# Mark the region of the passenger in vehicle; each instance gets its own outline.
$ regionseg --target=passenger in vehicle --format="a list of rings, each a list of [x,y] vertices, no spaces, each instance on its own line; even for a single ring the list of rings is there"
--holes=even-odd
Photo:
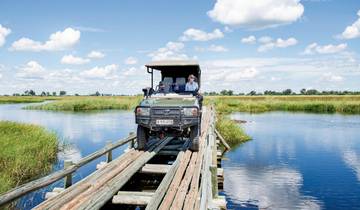
[[[165,86],[163,82],[161,81],[160,80],[158,87],[157,93],[166,93],[165,88]]]
[[[185,91],[187,91],[191,92],[197,91],[199,87],[197,82],[195,81],[196,77],[195,76],[191,74],[190,76],[189,74],[188,80],[187,84],[186,82]]]

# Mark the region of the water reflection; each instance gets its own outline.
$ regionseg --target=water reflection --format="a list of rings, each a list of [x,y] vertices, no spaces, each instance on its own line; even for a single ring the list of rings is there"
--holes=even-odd
[[[239,203],[242,207],[246,207],[248,204],[255,205],[260,209],[289,209],[290,206],[294,209],[314,209],[312,210],[320,209],[320,204],[315,198],[308,196],[301,195],[300,189],[303,183],[303,178],[299,172],[293,169],[277,167],[274,168],[270,167],[265,168],[261,167],[227,167],[225,175],[226,179],[224,186],[230,199],[234,202]]]
[[[360,127],[360,116],[328,115],[273,112],[255,115],[249,114],[236,114],[231,117],[240,120],[245,120],[250,123],[244,124],[246,130],[254,139],[227,154],[229,161],[224,162],[225,179],[224,188],[224,194],[228,196],[229,209],[345,209],[360,209],[360,135],[358,131]]]

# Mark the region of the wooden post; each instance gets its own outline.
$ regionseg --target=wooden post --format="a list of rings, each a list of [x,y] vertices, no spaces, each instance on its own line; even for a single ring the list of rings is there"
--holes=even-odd
[[[65,189],[71,186],[72,184],[72,173],[71,173],[67,175],[66,175],[64,179],[64,187]],[[66,169],[72,166],[73,164],[74,163],[70,160],[65,160],[64,163],[64,169]]]
[[[211,165],[210,168],[211,173],[212,189],[212,196],[213,198],[217,198],[218,196],[218,189],[217,172],[217,166],[215,165]]]
[[[111,162],[112,160],[112,150],[109,150],[107,153],[107,163]],[[106,143],[106,147],[111,147],[112,143],[111,141],[107,141]]]
[[[133,139],[130,143],[130,149],[135,148],[135,139]],[[129,132],[129,136],[135,135],[134,134],[134,132]]]

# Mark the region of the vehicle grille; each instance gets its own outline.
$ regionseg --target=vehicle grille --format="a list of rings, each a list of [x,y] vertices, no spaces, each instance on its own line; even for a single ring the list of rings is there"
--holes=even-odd
[[[151,115],[154,117],[158,117],[156,116],[163,117],[180,117],[181,113],[181,110],[179,109],[163,108],[152,108],[151,111]]]

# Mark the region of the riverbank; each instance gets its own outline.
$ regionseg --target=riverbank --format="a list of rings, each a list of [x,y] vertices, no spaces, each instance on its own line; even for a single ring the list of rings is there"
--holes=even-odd
[[[103,110],[110,110],[114,109],[121,110],[130,110],[134,109],[141,99],[141,97],[133,96],[117,96],[111,97],[103,96],[99,97],[93,96],[80,96],[78,97],[64,97],[59,100],[49,103],[37,105],[31,105],[24,108],[27,109],[39,110],[62,111],[80,111]]]
[[[56,160],[58,148],[57,135],[46,130],[42,127],[35,125],[18,123],[6,121],[0,121],[0,194],[14,187],[50,171],[53,163]]]
[[[56,97],[48,96],[50,97],[32,96],[0,96],[0,104],[4,104],[19,103],[38,103],[43,102],[47,100],[57,100],[62,98],[60,97]]]
[[[325,113],[332,114],[330,113],[353,114],[360,114],[360,96],[337,96],[332,96],[220,96],[208,97],[207,100],[215,104],[217,109],[221,113],[245,112],[256,113],[274,111],[308,112],[311,113]]]

